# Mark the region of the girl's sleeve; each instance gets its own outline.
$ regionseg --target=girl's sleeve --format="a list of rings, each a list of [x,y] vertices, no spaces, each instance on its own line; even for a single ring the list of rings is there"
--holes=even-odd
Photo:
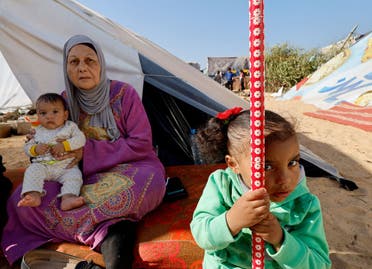
[[[120,115],[121,127],[118,125],[121,135],[116,141],[112,142],[104,140],[100,141],[97,140],[87,139],[84,149],[84,154],[83,158],[84,162],[84,174],[89,175],[93,173],[114,167],[118,164],[127,163],[140,160],[149,155],[153,151],[152,142],[152,136],[151,127],[145,110],[139,96],[133,88],[129,87],[126,91],[122,98],[121,105],[122,114]],[[100,161],[96,161],[98,157]]]
[[[231,234],[226,221],[226,216],[227,208],[224,206],[223,197],[215,180],[219,174],[214,173],[209,178],[194,212],[192,221],[190,225],[192,234],[197,244],[202,248],[206,250],[217,250],[225,248],[231,243],[236,240]]]
[[[281,247],[277,253],[272,247],[267,248],[268,253],[282,268],[292,268],[311,269],[315,268],[320,269],[327,269],[331,268],[331,262],[329,256],[329,251],[324,229],[320,204],[318,198],[314,196],[312,202],[310,209],[301,224],[292,231],[288,231],[284,229],[284,241]]]

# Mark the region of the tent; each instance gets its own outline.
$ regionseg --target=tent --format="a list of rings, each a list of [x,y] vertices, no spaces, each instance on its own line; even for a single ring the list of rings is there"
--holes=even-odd
[[[239,72],[241,70],[248,70],[249,68],[249,58],[246,56],[243,56],[239,57],[208,57],[208,68],[207,72],[210,77],[214,76],[217,72],[217,71],[226,72],[229,67]]]
[[[31,105],[31,101],[19,83],[17,79],[14,75],[0,50],[0,91],[1,95],[0,104],[0,112],[6,112],[14,110],[18,108],[22,108]]]
[[[153,142],[164,165],[192,164],[196,161],[192,149],[190,134],[211,116],[230,107],[239,106],[248,109],[249,103],[217,83],[190,65],[174,56],[150,41],[114,23],[108,19],[72,0],[37,1],[29,0],[1,0],[0,5],[0,50],[28,97],[34,102],[40,94],[47,92],[55,92],[60,93],[64,87],[64,83],[62,75],[62,46],[71,35],[83,33],[98,41],[104,51],[106,60],[109,77],[128,82],[133,85],[142,98],[147,113],[153,130]],[[12,91],[17,92],[19,88],[14,87]]]
[[[296,85],[285,94],[282,98],[287,99],[295,98],[300,99],[304,102],[312,104],[321,109],[317,111],[304,113],[305,115],[339,123],[345,125],[349,125],[367,131],[372,132],[372,42],[372,32],[361,37],[353,46],[344,50],[322,66],[315,72]]]
[[[193,161],[189,138],[191,129],[195,129],[208,117],[229,107],[238,106],[249,108],[249,103],[245,101],[203,74],[198,70],[174,56],[150,41],[114,23],[108,19],[72,0],[39,1],[25,0],[1,0],[0,5],[0,50],[28,97],[33,101],[41,94],[47,92],[61,92],[64,88],[64,83],[62,75],[62,48],[65,41],[72,35],[83,33],[96,40],[101,45],[106,57],[109,77],[128,82],[134,86],[142,98],[153,128],[154,136],[154,142],[165,164],[172,164]],[[165,141],[164,137],[171,137],[172,141]],[[19,88],[12,88],[13,92],[18,92]]]
[[[59,0],[42,2],[27,0],[3,0],[0,4],[0,34],[1,40],[0,49],[21,84],[33,102],[41,92],[58,91],[64,88],[61,67],[61,53],[64,42],[72,35],[83,33],[88,35],[99,42],[105,53],[110,77],[127,81],[133,85],[141,95],[143,82],[155,85],[171,95],[184,100],[188,103],[197,107],[205,113],[213,114],[222,108],[237,105],[248,106],[246,102],[225,90],[213,81],[205,77],[197,70],[150,41],[120,26],[73,0]]]
[[[363,37],[351,47],[344,50],[319,68],[319,69],[289,90],[283,97],[283,99],[300,98],[304,102],[313,104],[322,109],[328,109],[342,102],[346,102],[361,106],[372,106],[371,90],[372,84],[372,32]]]

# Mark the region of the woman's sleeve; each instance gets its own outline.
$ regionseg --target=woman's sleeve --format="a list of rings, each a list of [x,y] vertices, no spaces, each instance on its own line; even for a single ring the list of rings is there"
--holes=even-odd
[[[114,167],[118,164],[127,163],[140,160],[153,153],[151,125],[150,124],[147,115],[140,98],[136,92],[132,87],[126,89],[121,102],[121,112],[120,119],[121,123],[118,125],[121,135],[117,140],[112,142],[103,140],[101,141],[88,139],[84,148],[84,174],[89,175],[93,173]]]
[[[301,224],[292,231],[284,229],[284,241],[279,251],[277,252],[272,248],[268,248],[267,251],[272,258],[276,261],[284,268],[295,268],[310,269],[314,268],[321,269],[327,269],[331,268],[331,262],[329,256],[329,251],[324,229],[320,204],[318,198],[314,196],[311,207]]]
[[[192,234],[197,244],[202,248],[206,250],[217,250],[226,248],[231,243],[235,241],[234,237],[231,234],[226,222],[226,214],[227,210],[223,205],[223,197],[214,178],[220,174],[213,173],[210,177],[204,189],[197,206],[194,212],[192,221],[190,225]]]

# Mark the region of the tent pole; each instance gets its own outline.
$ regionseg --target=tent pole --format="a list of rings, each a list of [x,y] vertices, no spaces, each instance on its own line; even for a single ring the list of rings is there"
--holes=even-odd
[[[251,136],[251,174],[252,190],[264,187],[264,167],[265,159],[264,122],[265,117],[264,114],[264,32],[264,7],[263,0],[249,0],[249,41],[250,77],[250,114]],[[252,269],[260,269],[264,268],[264,240],[259,236],[252,232]]]

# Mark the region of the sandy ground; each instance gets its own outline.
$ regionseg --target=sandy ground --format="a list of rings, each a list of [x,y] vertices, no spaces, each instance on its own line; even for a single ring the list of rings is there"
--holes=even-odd
[[[310,190],[319,197],[322,205],[325,228],[330,250],[330,256],[333,264],[332,268],[341,269],[359,269],[372,267],[372,249],[370,244],[372,237],[372,147],[372,133],[355,128],[303,115],[303,112],[318,110],[315,106],[293,100],[287,101],[278,101],[266,96],[265,107],[291,119],[295,122],[299,135],[300,143],[308,148],[323,159],[338,169],[342,176],[353,181],[360,187],[356,190],[348,191],[339,187],[338,182],[325,178],[309,178],[308,182]]]
[[[330,248],[330,256],[333,263],[332,269],[363,269],[372,267],[372,249],[371,245],[372,231],[372,133],[355,128],[302,115],[306,111],[316,111],[316,107],[295,100],[285,101],[278,101],[268,96],[265,99],[266,109],[270,109],[279,113],[295,122],[299,135],[300,143],[337,168],[342,176],[354,181],[360,188],[354,191],[348,191],[339,187],[336,181],[325,178],[309,178],[308,183],[311,191],[317,195],[321,201],[327,238]],[[0,153],[4,158],[5,165],[9,169],[27,166],[28,161],[23,151],[24,136],[14,136],[6,139],[0,139]]]

